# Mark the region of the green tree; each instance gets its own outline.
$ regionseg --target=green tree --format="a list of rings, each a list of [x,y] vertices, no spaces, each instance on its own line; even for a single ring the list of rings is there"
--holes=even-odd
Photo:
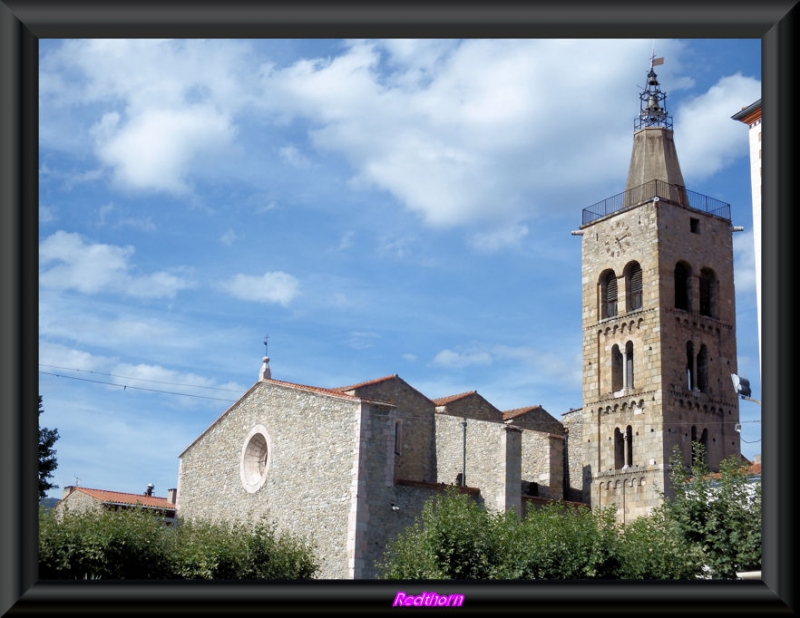
[[[40,500],[45,497],[46,492],[50,489],[59,487],[49,481],[57,467],[56,452],[53,447],[59,436],[57,429],[49,429],[41,426],[41,415],[44,411],[43,407],[42,396],[39,394],[38,403],[39,429],[38,450],[38,488]]]
[[[702,551],[701,561],[712,578],[735,579],[737,572],[761,569],[761,483],[750,479],[740,457],[730,457],[721,462],[719,474],[711,474],[705,462],[704,449],[699,443],[693,443],[695,456],[690,471],[684,467],[679,449],[674,449],[670,462],[671,468],[670,478],[674,496],[664,500],[664,516],[674,523],[682,537]]]

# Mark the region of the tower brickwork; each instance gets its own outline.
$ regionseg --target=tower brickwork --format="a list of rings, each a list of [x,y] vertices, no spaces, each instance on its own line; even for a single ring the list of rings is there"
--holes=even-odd
[[[581,428],[584,476],[593,508],[615,505],[621,522],[647,514],[662,501],[662,492],[670,493],[669,468],[673,447],[680,449],[684,465],[690,466],[694,451],[704,451],[709,469],[718,470],[721,459],[740,454],[737,398],[729,376],[737,371],[732,238],[729,205],[685,189],[670,123],[652,66],[634,143],[626,191],[584,210],[581,229],[582,245],[583,402]]]

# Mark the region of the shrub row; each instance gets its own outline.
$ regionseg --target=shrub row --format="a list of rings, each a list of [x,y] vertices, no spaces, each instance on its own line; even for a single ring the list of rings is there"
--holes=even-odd
[[[39,515],[39,579],[276,579],[289,580],[310,578],[319,570],[311,548],[305,541],[277,533],[274,525],[264,522],[253,525],[202,523],[179,521],[176,527],[168,527],[151,513],[138,509],[79,513],[67,512],[59,519],[54,511],[41,509]]]

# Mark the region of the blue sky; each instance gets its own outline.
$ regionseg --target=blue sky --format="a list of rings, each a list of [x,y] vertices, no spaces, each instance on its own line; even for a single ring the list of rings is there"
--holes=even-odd
[[[475,389],[501,410],[539,404],[556,417],[581,405],[581,285],[579,228],[582,209],[624,190],[632,144],[633,125],[652,52],[666,59],[657,72],[674,125],[675,141],[687,188],[731,204],[732,223],[746,229],[734,235],[739,374],[750,379],[754,397],[760,398],[756,299],[747,126],[730,117],[761,97],[761,39],[608,40],[40,40],[39,383],[44,406],[42,425],[58,429],[56,483],[139,493],[151,482],[158,496],[177,484],[178,455],[257,380],[266,336],[273,379],[334,388],[395,373],[432,399]],[[750,458],[761,452],[760,406],[741,401],[742,453]]]

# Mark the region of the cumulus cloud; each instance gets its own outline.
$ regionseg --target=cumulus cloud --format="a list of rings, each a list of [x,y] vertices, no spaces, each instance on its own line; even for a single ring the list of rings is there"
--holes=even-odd
[[[249,44],[237,41],[102,39],[67,41],[44,56],[40,64],[40,96],[49,113],[43,116],[41,134],[43,142],[52,147],[92,151],[102,163],[112,170],[114,180],[124,188],[162,191],[179,195],[190,192],[192,174],[204,170],[197,163],[206,159],[208,150],[218,152],[226,150],[235,137],[237,129],[232,119],[248,102],[245,58]],[[72,109],[94,109],[109,110],[94,119],[86,133],[74,130],[77,120]]]
[[[107,113],[91,131],[96,140],[97,154],[101,161],[114,170],[114,179],[124,187],[136,189],[160,190],[171,193],[182,194],[189,192],[188,177],[191,165],[198,155],[209,149],[217,149],[230,143],[235,133],[229,119],[209,106],[186,106],[178,109],[146,109],[128,122],[123,124],[118,113]]]
[[[638,95],[652,48],[650,40],[467,39],[459,40],[349,40],[338,53],[322,57],[308,56],[283,67],[251,41],[68,41],[42,59],[41,95],[49,113],[43,116],[42,140],[49,145],[71,141],[56,125],[59,110],[102,104],[104,113],[92,119],[88,147],[122,187],[187,195],[210,172],[224,176],[247,168],[251,178],[264,179],[262,160],[242,156],[252,150],[252,132],[240,130],[248,121],[263,129],[262,143],[280,127],[293,127],[282,135],[276,163],[298,169],[314,165],[316,156],[338,156],[346,164],[351,187],[388,193],[397,203],[431,227],[498,226],[471,237],[474,249],[489,252],[521,242],[526,220],[556,215],[552,204],[594,202],[596,182],[622,185],[630,156],[632,120],[638,111]],[[725,77],[709,89],[672,108],[682,166],[689,176],[708,176],[730,164],[746,135],[729,116],[761,95],[759,81],[738,74]],[[680,70],[684,44],[679,41],[659,40],[659,51],[670,58],[658,75],[668,93],[695,86]],[[259,212],[273,207],[272,198],[267,198]]]
[[[760,81],[737,74],[721,79],[705,93],[683,103],[675,114],[675,137],[682,168],[692,178],[702,179],[719,171],[747,151],[747,134],[738,123],[731,120],[731,116],[742,107],[749,105],[761,97]]]
[[[96,294],[104,292],[113,292],[140,298],[172,298],[181,290],[193,287],[193,283],[189,279],[163,271],[144,275],[133,274],[130,261],[135,251],[132,246],[123,247],[99,243],[90,243],[78,234],[58,231],[40,243],[39,252],[41,270],[39,277],[40,287],[57,290],[74,290],[86,294]]]
[[[272,303],[286,306],[299,294],[299,282],[295,277],[280,271],[264,273],[260,276],[237,274],[228,281],[220,283],[220,288],[229,294],[242,300],[264,303]]]

